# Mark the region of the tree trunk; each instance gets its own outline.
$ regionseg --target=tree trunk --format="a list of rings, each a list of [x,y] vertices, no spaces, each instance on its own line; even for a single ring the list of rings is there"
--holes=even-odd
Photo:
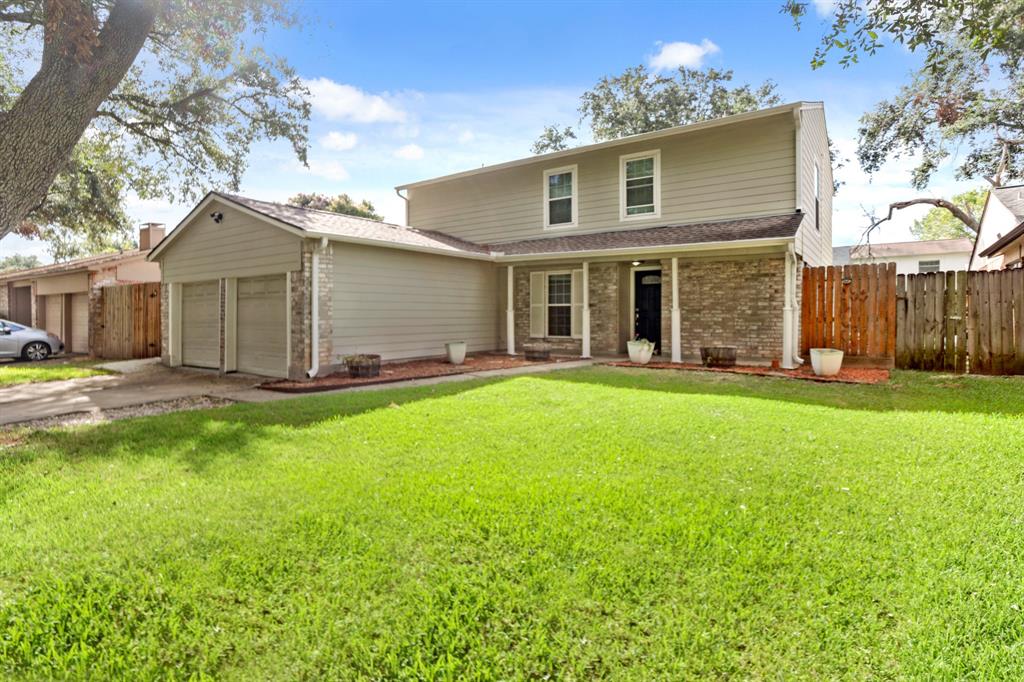
[[[141,50],[157,16],[159,0],[118,0],[98,34],[98,43],[90,55],[78,59],[69,35],[61,27],[47,28],[47,40],[41,67],[9,110],[0,114],[0,239],[9,233],[42,201],[56,176],[66,165],[74,148],[92,121],[99,106],[119,84]]]

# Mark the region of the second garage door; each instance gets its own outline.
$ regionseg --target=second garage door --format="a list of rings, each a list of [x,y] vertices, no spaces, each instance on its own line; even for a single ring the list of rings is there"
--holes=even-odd
[[[262,375],[282,377],[287,376],[287,331],[286,280],[284,275],[262,277],[240,278],[237,283],[237,371]]]
[[[71,330],[70,351],[76,353],[89,353],[88,327],[88,294],[82,293],[76,293],[71,296]]]
[[[182,284],[181,330],[181,341],[182,363],[189,366],[216,368],[220,367],[219,312],[219,281],[214,281]]]

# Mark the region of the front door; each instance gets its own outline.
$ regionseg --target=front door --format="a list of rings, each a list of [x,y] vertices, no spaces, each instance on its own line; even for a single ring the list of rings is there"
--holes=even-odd
[[[657,270],[642,270],[634,272],[634,338],[641,338],[655,343],[655,353],[660,353],[661,323],[661,272]]]

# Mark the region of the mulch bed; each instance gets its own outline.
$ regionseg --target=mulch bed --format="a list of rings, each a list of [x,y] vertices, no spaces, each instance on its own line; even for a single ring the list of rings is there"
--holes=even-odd
[[[890,374],[888,369],[860,367],[843,367],[836,377],[819,377],[814,374],[809,361],[799,368],[790,370],[759,366],[740,365],[724,368],[711,368],[692,363],[651,362],[645,365],[636,364],[626,361],[607,362],[609,366],[655,369],[667,369],[681,371],[697,371],[777,377],[830,383],[875,384],[888,381]]]
[[[521,356],[512,356],[496,353],[468,354],[463,365],[453,365],[440,358],[386,363],[381,365],[380,375],[376,377],[353,378],[343,371],[310,380],[278,380],[261,384],[259,388],[273,391],[289,393],[307,393],[347,388],[355,386],[381,384],[410,380],[502,369],[541,365],[569,361],[576,359],[571,357],[552,357],[545,361],[528,361]]]

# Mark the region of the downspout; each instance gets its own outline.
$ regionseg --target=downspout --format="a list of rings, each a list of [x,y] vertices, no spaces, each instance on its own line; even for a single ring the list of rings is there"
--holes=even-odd
[[[793,243],[788,246],[785,257],[784,316],[784,335],[788,341],[784,346],[788,346],[784,351],[788,360],[782,366],[788,369],[804,365],[804,360],[799,354],[799,341],[797,331],[797,320],[794,314],[797,305],[796,288],[796,275],[797,261]]]
[[[321,237],[318,248],[313,250],[311,258],[311,325],[312,329],[311,350],[311,366],[307,373],[308,378],[314,378],[318,373],[320,368],[319,361],[320,338],[319,321],[319,258],[321,251],[327,249],[328,241],[327,237]]]
[[[409,202],[408,197],[402,195],[400,188],[395,188],[396,193],[404,202],[405,209],[404,214],[405,216],[404,223],[407,227],[409,224]]]

